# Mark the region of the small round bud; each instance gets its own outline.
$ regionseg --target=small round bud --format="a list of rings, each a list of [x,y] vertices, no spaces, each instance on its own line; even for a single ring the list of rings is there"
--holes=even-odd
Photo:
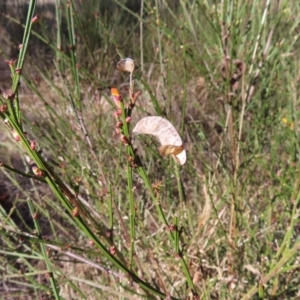
[[[120,138],[121,142],[125,145],[129,145],[130,144],[129,141],[126,136],[122,134]]]
[[[115,246],[111,246],[109,249],[109,250],[112,255],[115,255],[116,253],[116,251]]]
[[[36,150],[37,143],[33,140],[31,141],[30,142],[30,147],[32,150]]]
[[[17,131],[15,130],[13,130],[12,133],[13,136],[16,141],[20,141],[21,139],[21,138]]]
[[[114,112],[114,117],[117,118],[122,115],[122,110],[118,109],[120,110]]]
[[[14,99],[15,95],[15,94],[10,88],[9,90],[3,91],[3,97],[6,99],[10,100]]]
[[[79,208],[77,206],[72,210],[72,214],[74,218],[75,217],[76,218],[79,214]]]
[[[38,22],[39,21],[39,17],[37,15],[33,17],[31,21],[33,24]]]
[[[122,128],[123,124],[122,122],[118,121],[116,124],[116,128]]]
[[[2,113],[6,113],[8,110],[8,106],[5,104],[1,105],[0,106],[0,112]]]
[[[34,164],[34,165],[31,166],[32,170],[33,173],[38,177],[44,177],[45,174],[44,173],[38,166]]]

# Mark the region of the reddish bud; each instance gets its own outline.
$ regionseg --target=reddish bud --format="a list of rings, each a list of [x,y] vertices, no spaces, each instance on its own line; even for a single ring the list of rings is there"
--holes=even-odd
[[[94,241],[90,240],[89,243],[90,246],[94,246],[95,245]]]
[[[32,165],[32,171],[36,176],[40,177],[44,177],[44,172],[39,168],[35,165]]]
[[[142,92],[140,91],[137,92],[132,95],[133,102],[135,103],[140,95],[141,95]]]
[[[15,64],[17,60],[5,60],[6,63],[11,67],[13,67]]]
[[[102,195],[105,196],[109,194],[109,190],[108,190],[104,188],[102,191]]]
[[[17,74],[21,74],[22,70],[21,68],[17,68],[16,71]]]
[[[114,96],[114,101],[116,105],[120,110],[121,108],[121,103],[122,101],[121,100],[123,99],[119,98],[115,98]]]
[[[121,133],[121,130],[119,128],[115,128],[115,131],[117,135]]]
[[[132,119],[129,115],[128,117],[126,117],[125,121],[127,122],[125,123],[130,123]]]
[[[178,228],[177,227],[175,224],[171,224],[169,227],[169,230],[172,231],[177,231]]]
[[[115,246],[111,246],[109,250],[112,255],[115,255],[116,253],[116,251]]]
[[[21,138],[17,131],[15,130],[13,130],[12,133],[13,136],[16,141],[20,141],[21,139]]]
[[[117,118],[122,115],[122,111],[123,110],[119,109],[118,110],[114,112],[114,117]]]
[[[23,44],[19,44],[18,48],[21,50],[23,48]]]
[[[76,218],[79,214],[79,208],[77,206],[72,210],[72,214],[74,218],[75,217]]]
[[[30,142],[30,148],[34,151],[36,149],[37,143],[33,140],[31,141]]]
[[[123,124],[122,122],[118,121],[116,124],[116,128],[122,128]]]
[[[8,107],[5,103],[4,105],[0,105],[0,112],[3,113],[7,112],[8,108]]]
[[[3,91],[3,96],[5,99],[9,99],[10,100],[14,99],[15,94],[10,88],[9,90]]]
[[[130,144],[129,141],[126,136],[122,134],[120,138],[121,142],[125,145],[129,145]]]
[[[33,23],[37,23],[39,21],[39,17],[37,15],[33,17],[31,21]]]
[[[36,211],[33,215],[33,219],[36,220],[38,217],[38,213]]]

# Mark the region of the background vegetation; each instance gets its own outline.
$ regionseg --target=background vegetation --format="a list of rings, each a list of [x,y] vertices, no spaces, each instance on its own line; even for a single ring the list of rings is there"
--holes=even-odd
[[[299,58],[300,6],[297,0],[263,1],[164,0],[142,1],[59,0],[38,5],[33,1],[21,3],[1,2],[1,59],[0,68],[1,102],[0,245],[1,299],[299,299],[300,224],[299,219],[299,121],[300,63]],[[148,115],[160,115],[170,120],[183,138],[188,157],[187,164],[179,166],[171,159],[159,156],[157,141],[144,135],[131,143],[131,130],[137,120]],[[142,92],[131,112],[126,109],[132,100],[129,90],[129,76],[115,69],[117,62],[126,56],[135,60],[134,92]],[[123,139],[116,131],[115,105],[109,87],[117,87],[124,97],[121,116]],[[130,124],[124,121],[129,112],[132,118]]]

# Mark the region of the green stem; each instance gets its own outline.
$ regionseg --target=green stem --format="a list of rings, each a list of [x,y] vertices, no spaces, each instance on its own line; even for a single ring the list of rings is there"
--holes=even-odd
[[[55,297],[55,299],[59,300],[60,299],[59,292],[52,268],[50,260],[46,250],[46,246],[42,243],[40,243],[40,247],[43,258],[47,268],[51,286]],[[30,198],[28,201],[28,205],[32,216],[33,216],[33,219],[38,236],[40,237],[42,236],[41,229],[39,223],[35,217],[34,216],[37,212],[35,212],[33,204]]]
[[[68,27],[70,54],[71,52],[71,59],[73,75],[75,82],[75,102],[76,106],[75,106],[81,113],[82,107],[81,99],[80,86],[79,75],[77,63],[76,42],[75,32],[74,25],[74,21],[73,14],[74,16],[73,7],[73,1],[67,3],[67,21]],[[70,97],[73,106],[74,106],[73,99],[74,98]]]
[[[56,56],[56,60],[58,64],[62,67],[62,59],[61,61],[62,55],[62,51],[61,53],[62,48],[61,31],[61,0],[56,0],[55,10],[56,14],[56,19],[57,35],[56,46],[57,48],[55,52]],[[62,71],[62,68],[59,69]]]
[[[130,161],[127,161],[127,190],[130,208],[130,264],[129,264],[131,269],[132,267],[134,254],[135,230],[135,206],[133,194],[133,178],[132,169],[130,163]],[[123,102],[121,102],[122,118],[123,128],[123,132],[128,141],[130,140],[129,131],[129,125],[126,121],[126,113]],[[126,153],[128,157],[133,155],[133,151],[131,147],[127,145],[126,149]],[[130,91],[130,95],[132,95],[132,91]]]

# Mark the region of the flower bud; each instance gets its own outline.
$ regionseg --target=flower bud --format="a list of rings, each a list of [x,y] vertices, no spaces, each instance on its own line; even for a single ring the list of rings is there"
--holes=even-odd
[[[14,99],[15,94],[12,90],[8,89],[10,90],[3,91],[3,96],[5,99],[9,99],[10,100]]]
[[[17,60],[5,60],[5,61],[10,67],[14,67],[15,64]]]
[[[33,17],[31,21],[32,23],[33,24],[38,22],[39,18],[37,15]]]
[[[40,177],[44,177],[45,174],[44,173],[41,169],[37,167],[38,166],[34,164],[30,167],[32,168],[32,172],[37,176]]]
[[[35,150],[37,145],[36,141],[32,140],[31,142],[30,140],[30,148],[34,151]]]
[[[119,109],[118,110],[114,112],[114,117],[117,118],[122,115],[122,111],[123,110]]]
[[[114,101],[116,105],[120,110],[121,107],[122,97],[119,92],[116,88],[111,88],[111,93],[113,97]]]
[[[132,95],[133,103],[135,103],[140,95],[141,95],[141,93],[143,92],[139,91],[137,92]]]
[[[116,249],[115,246],[111,246],[109,249],[110,253],[113,255],[117,254],[116,253]]]
[[[16,141],[20,141],[21,139],[21,138],[17,131],[15,130],[13,130],[12,133],[13,136]]]
[[[123,124],[122,122],[118,121],[116,124],[116,128],[122,128]]]
[[[125,145],[129,145],[130,144],[129,141],[126,136],[122,134],[120,138],[121,142]]]
[[[7,112],[8,108],[9,107],[5,104],[1,105],[0,106],[0,112],[3,113]]]
[[[79,214],[79,208],[77,206],[72,210],[72,214],[74,218],[75,217],[76,218]]]

